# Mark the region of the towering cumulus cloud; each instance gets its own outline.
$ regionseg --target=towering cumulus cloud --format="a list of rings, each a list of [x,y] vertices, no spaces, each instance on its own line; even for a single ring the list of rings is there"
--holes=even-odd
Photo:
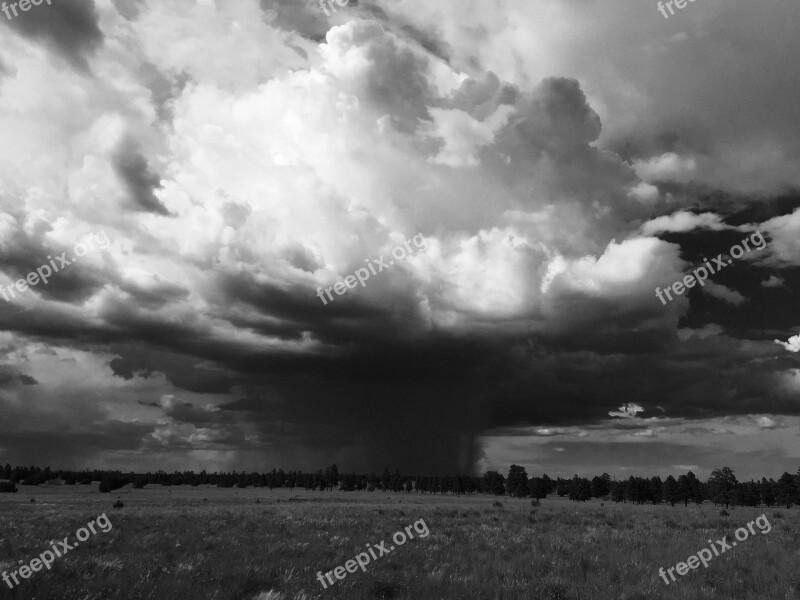
[[[767,323],[748,313],[783,289],[758,283],[800,261],[796,157],[800,117],[786,84],[757,67],[780,58],[784,45],[760,44],[743,74],[732,56],[716,74],[751,101],[758,87],[775,91],[775,103],[741,108],[735,93],[717,93],[739,127],[706,115],[709,98],[690,83],[706,76],[697,57],[721,48],[738,53],[724,38],[747,19],[791,21],[799,12],[788,5],[761,13],[739,0],[723,7],[695,6],[687,34],[666,34],[664,21],[630,0],[619,6],[537,0],[530,6],[475,2],[350,4],[327,18],[315,3],[249,0],[101,1],[57,0],[0,25],[0,284],[7,286],[87,234],[102,229],[112,242],[41,286],[0,305],[3,355],[0,422],[14,424],[1,441],[11,463],[101,464],[124,469],[315,468],[333,461],[349,469],[457,472],[529,459],[567,471],[590,461],[615,462],[652,437],[684,465],[699,459],[686,434],[693,418],[712,431],[724,420],[767,436],[781,429],[759,427],[756,412],[793,420],[792,395],[798,385],[793,358],[772,341],[792,335],[788,317]],[[759,227],[771,245],[704,287],[663,306],[652,294]],[[419,233],[428,245],[325,306],[316,295]],[[798,50],[792,33],[781,25],[777,38]],[[642,27],[611,17],[618,9]],[[647,471],[652,454],[635,455]],[[720,379],[731,389],[719,397]]]

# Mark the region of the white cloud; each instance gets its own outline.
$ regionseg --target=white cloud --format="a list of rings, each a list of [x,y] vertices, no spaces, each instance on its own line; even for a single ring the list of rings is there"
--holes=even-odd
[[[641,228],[643,235],[653,235],[658,233],[671,232],[686,232],[701,228],[714,230],[718,230],[726,228],[720,216],[712,213],[705,213],[697,214],[687,211],[682,210],[675,213],[655,218],[643,224]]]
[[[691,180],[697,168],[697,163],[693,157],[682,157],[673,152],[668,152],[658,156],[645,160],[637,160],[633,162],[633,167],[638,177],[647,182],[669,181],[684,182]]]
[[[619,407],[618,412],[614,411],[610,411],[608,414],[614,417],[631,418],[635,418],[638,413],[644,411],[643,407],[637,404],[633,403],[627,403]]]
[[[679,329],[677,333],[679,338],[684,341],[693,337],[696,337],[700,339],[705,339],[709,337],[715,337],[724,333],[724,329],[719,325],[715,323],[708,323],[702,327],[693,329],[687,328]]]
[[[771,418],[766,416],[761,416],[756,418],[756,421],[759,427],[763,429],[774,429],[779,426],[778,422]]]
[[[619,242],[611,241],[599,257],[587,256],[576,259],[566,259],[558,255],[550,261],[547,273],[542,282],[542,292],[548,292],[552,289],[581,291],[595,297],[619,297],[633,293],[651,296],[657,281],[678,277],[682,262],[677,255],[677,247],[657,239],[638,237]]]
[[[738,306],[742,304],[746,299],[744,295],[739,292],[728,287],[711,281],[707,281],[705,286],[702,288],[705,293],[731,304]]]
[[[427,129],[429,137],[442,139],[443,146],[432,162],[456,168],[474,166],[480,164],[476,155],[479,148],[493,143],[496,132],[506,124],[515,108],[509,106],[500,106],[492,116],[482,122],[477,120],[464,111],[456,109],[449,110],[434,108],[430,109],[432,121]]]
[[[800,351],[800,335],[791,336],[786,342],[776,339],[775,342],[781,345],[788,351],[794,353]]]
[[[784,287],[785,281],[782,277],[772,274],[768,279],[761,282],[761,286],[767,288],[771,288]]]

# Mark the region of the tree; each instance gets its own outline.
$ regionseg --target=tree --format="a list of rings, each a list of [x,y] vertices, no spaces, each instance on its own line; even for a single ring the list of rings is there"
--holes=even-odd
[[[712,472],[708,482],[708,486],[712,501],[716,504],[724,504],[727,509],[734,500],[735,490],[738,483],[732,470],[728,466],[721,469],[716,469]]]
[[[673,476],[669,474],[663,485],[663,500],[671,506],[674,507],[675,503],[679,500],[678,489],[678,484]]]
[[[611,486],[610,485],[611,481],[610,476],[606,473],[601,474],[603,475],[593,477],[591,481],[591,495],[596,498],[603,497],[609,494]]]
[[[794,503],[796,490],[793,476],[786,472],[784,473],[777,482],[777,494],[776,499],[779,504],[785,505],[788,510],[792,505]]]
[[[579,477],[575,474],[571,482],[571,487],[569,495],[570,500],[582,502],[591,499],[591,485],[588,479]]]
[[[625,494],[627,499],[635,503],[641,504],[644,500],[644,491],[642,488],[642,482],[641,478],[630,476],[625,489]]]
[[[324,477],[324,487],[331,490],[338,485],[340,478],[338,468],[336,464],[333,464],[325,469],[323,479]]]
[[[776,484],[772,479],[768,480],[764,476],[759,484],[759,493],[761,501],[764,504],[768,507],[770,507],[776,502]]]
[[[504,477],[495,471],[489,471],[484,474],[483,478],[485,482],[485,487],[487,491],[495,495],[505,495]]]
[[[689,471],[687,474],[687,478],[691,492],[691,497],[693,501],[697,504],[702,504],[703,500],[707,497],[703,490],[703,485],[696,477],[693,472]]]
[[[541,499],[546,497],[549,490],[549,485],[543,478],[537,477],[533,477],[528,484],[529,495],[536,499]]]
[[[758,487],[757,483],[751,481],[746,484],[743,484],[744,489],[745,487],[743,502],[744,505],[755,507],[759,505],[759,494]]]
[[[524,467],[512,464],[509,470],[506,482],[506,490],[509,496],[516,497],[525,497],[528,493],[528,489],[527,485],[528,479],[526,471]]]
[[[626,503],[625,483],[617,481],[613,481],[611,485],[611,496],[613,501],[617,503],[621,502]]]
[[[649,496],[654,505],[659,503],[662,501],[663,491],[663,485],[661,479],[657,476],[653,476],[649,482]]]
[[[692,491],[689,479],[687,475],[680,475],[678,479],[678,486],[677,495],[678,501],[683,501],[685,506],[687,506],[689,500],[692,496]]]

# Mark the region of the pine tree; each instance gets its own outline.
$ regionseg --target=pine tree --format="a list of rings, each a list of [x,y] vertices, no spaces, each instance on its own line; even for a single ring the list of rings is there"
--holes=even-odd
[[[662,496],[664,501],[674,507],[675,503],[679,500],[678,489],[678,484],[673,476],[669,474],[663,485],[663,492]]]
[[[735,489],[738,483],[732,470],[728,466],[721,469],[715,469],[711,474],[708,481],[709,490],[712,501],[716,504],[725,504],[726,510],[733,501],[734,503]]]
[[[527,483],[528,479],[526,471],[524,467],[512,464],[509,470],[506,482],[506,490],[509,496],[516,497],[525,497],[528,493]]]

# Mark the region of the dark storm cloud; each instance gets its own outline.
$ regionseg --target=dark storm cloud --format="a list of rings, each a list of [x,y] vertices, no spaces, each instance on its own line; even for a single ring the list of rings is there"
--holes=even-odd
[[[738,337],[766,340],[772,339],[779,332],[787,331],[796,324],[796,306],[787,300],[796,290],[800,290],[800,270],[793,268],[781,269],[781,276],[786,284],[781,290],[765,287],[761,284],[776,272],[774,268],[760,265],[759,261],[765,259],[769,251],[770,234],[762,234],[766,245],[766,249],[758,250],[752,240],[756,227],[752,225],[744,230],[726,230],[716,231],[696,230],[688,232],[659,234],[659,238],[680,246],[682,258],[691,265],[688,272],[721,254],[724,263],[732,259],[732,264],[710,276],[709,281],[723,285],[744,295],[746,302],[736,306],[704,293],[702,287],[696,286],[689,291],[690,308],[680,321],[682,327],[699,328],[711,322],[721,325],[725,330]],[[743,254],[747,260],[737,260],[730,257],[729,250],[735,245],[741,245],[743,239],[750,240],[751,252]],[[785,213],[789,206],[785,202],[794,202],[790,196],[763,205],[763,211]],[[725,218],[725,223],[754,223],[741,217],[738,211],[733,218]],[[663,282],[665,287],[672,282]]]
[[[586,351],[567,353],[551,350],[544,356],[516,356],[498,380],[503,390],[492,403],[489,427],[502,427],[510,424],[557,425],[581,425],[606,420],[609,411],[628,401],[640,403],[645,409],[643,416],[702,418],[734,414],[765,413],[799,414],[796,404],[789,396],[765,392],[776,388],[773,377],[775,365],[762,360],[776,354],[767,344],[758,345],[721,336],[676,340],[660,352],[649,356],[638,351],[631,335],[630,351],[604,355]]]
[[[87,57],[103,43],[103,34],[99,27],[99,17],[93,0],[55,0],[49,5],[43,2],[40,6],[32,6],[28,12],[20,12],[19,16],[8,22],[5,18],[0,20],[28,38],[42,41],[52,49],[63,56],[76,67],[87,72],[89,68]]]
[[[122,281],[119,284],[121,290],[129,294],[137,306],[149,309],[156,309],[182,300],[188,297],[190,291],[169,282],[162,281],[153,286],[146,288],[134,284],[128,281]]]
[[[800,191],[789,187],[781,194],[771,194],[737,193],[712,187],[706,184],[692,182],[682,183],[658,181],[657,185],[662,194],[669,194],[669,201],[660,201],[657,209],[649,218],[670,214],[681,208],[699,212],[711,212],[721,215],[725,223],[732,226],[739,226],[763,222],[776,217],[793,213],[800,205]]]
[[[30,286],[26,292],[20,292],[15,288],[16,296],[24,306],[24,300],[28,295],[37,294],[47,299],[52,299],[70,303],[79,303],[91,297],[105,284],[103,277],[79,263],[66,265],[55,271],[49,261],[53,259],[56,265],[60,265],[59,261],[53,258],[66,250],[66,259],[70,261],[75,257],[71,248],[55,248],[48,244],[43,237],[51,228],[42,224],[31,237],[24,232],[22,225],[18,224],[12,238],[6,240],[0,247],[0,269],[7,274],[12,281],[26,278],[29,273],[34,272],[42,265],[46,265],[53,271],[46,285],[41,279],[36,286]]]
[[[170,215],[169,211],[163,205],[153,192],[160,186],[160,177],[150,171],[147,160],[139,151],[139,146],[130,136],[122,141],[114,157],[114,166],[118,174],[125,184],[138,209],[166,216]]]
[[[31,464],[50,466],[54,469],[65,468],[90,468],[96,466],[106,466],[102,458],[108,451],[136,451],[140,449],[142,438],[152,430],[152,426],[134,423],[113,422],[109,421],[91,431],[83,431],[79,434],[66,429],[54,429],[30,431],[27,427],[24,431],[4,430],[2,437],[4,453],[4,460],[13,464]]]
[[[462,382],[415,382],[415,373],[410,371],[403,382],[386,385],[379,381],[349,380],[309,377],[290,378],[271,388],[264,389],[258,397],[258,390],[250,390],[251,397],[224,406],[225,411],[245,411],[250,422],[255,422],[265,439],[282,439],[282,431],[288,426],[297,445],[341,460],[354,468],[373,469],[380,465],[388,465],[408,471],[461,471],[469,469],[477,457],[476,435],[479,431],[481,382],[470,376],[464,376]]]
[[[148,377],[155,372],[164,373],[168,380],[181,389],[198,393],[225,393],[242,380],[241,376],[221,368],[213,369],[203,368],[199,358],[188,355],[184,355],[160,348],[154,344],[118,342],[110,345],[110,351],[120,356],[110,361],[109,366],[116,376],[129,380],[135,376]]]
[[[186,406],[170,409],[169,415],[177,420],[205,426],[227,422],[233,410],[249,413],[248,421],[257,423],[265,438],[278,434],[275,424],[299,426],[295,437],[309,447],[319,449],[323,438],[330,453],[357,444],[347,458],[366,468],[383,462],[405,468],[468,469],[476,457],[475,438],[480,429],[481,401],[488,397],[481,375],[486,343],[445,336],[430,336],[404,342],[387,335],[387,329],[374,327],[362,337],[350,335],[346,316],[338,327],[321,328],[322,341],[333,346],[323,354],[302,355],[284,351],[250,353],[221,342],[192,335],[190,329],[168,331],[154,322],[150,324],[114,310],[115,324],[120,336],[133,336],[147,343],[116,345],[111,350],[120,356],[110,363],[116,374],[128,378],[139,372],[162,371],[175,386],[198,392],[227,391],[235,384],[246,390],[246,398],[224,405],[222,411],[209,411]],[[195,368],[201,356],[224,367],[222,372]],[[156,350],[155,345],[171,347],[173,351]]]
[[[525,355],[530,346],[512,336],[446,338],[428,335],[406,343],[351,338],[345,355],[303,356],[261,354],[244,362],[230,355],[225,362],[229,369],[239,371],[248,396],[220,407],[225,411],[246,411],[267,437],[280,433],[273,423],[309,425],[292,434],[306,445],[320,449],[320,429],[330,444],[328,450],[356,445],[389,464],[401,464],[409,468],[426,463],[423,455],[436,455],[438,468],[463,468],[463,457],[475,458],[473,439],[481,431],[494,426],[527,423],[581,424],[602,419],[624,399],[647,399],[646,410],[654,404],[663,405],[669,416],[700,417],[751,411],[793,410],[788,399],[775,399],[769,406],[758,402],[763,389],[770,387],[770,366],[755,371],[739,351],[723,341],[693,341],[688,348],[662,340],[660,352],[654,352],[646,337],[636,333],[620,334],[613,347],[593,341],[598,331],[588,331],[584,337],[569,336],[549,342],[547,358]],[[714,393],[721,377],[738,391],[725,399]],[[402,437],[402,431],[414,432],[415,448],[385,442]],[[432,433],[443,421],[448,423],[447,435]],[[213,423],[218,416],[202,413],[201,423]],[[582,352],[564,352],[564,346],[583,346]],[[187,415],[186,420],[197,422],[198,416]],[[618,321],[608,329],[623,328]],[[332,330],[327,339],[338,338]],[[649,347],[652,357],[641,351]],[[171,376],[186,371],[178,368]]]
[[[20,372],[18,368],[12,365],[0,365],[0,387],[5,387],[11,384],[19,383],[23,385],[35,385],[39,382],[34,378],[26,374]]]
[[[573,297],[575,318],[568,328],[534,338],[501,331],[483,335],[446,335],[430,332],[410,333],[407,322],[382,311],[342,302],[324,308],[310,289],[258,284],[249,276],[221,277],[218,282],[224,293],[218,316],[223,317],[230,308],[238,327],[270,316],[272,324],[261,329],[284,341],[299,341],[308,330],[326,347],[319,352],[296,353],[283,349],[257,351],[211,337],[191,321],[178,325],[166,317],[157,318],[127,304],[109,303],[103,311],[107,328],[82,335],[97,340],[113,341],[111,368],[122,378],[159,372],[180,389],[201,393],[221,393],[242,390],[238,399],[211,411],[180,402],[166,412],[176,422],[211,428],[232,425],[231,413],[239,413],[259,429],[263,440],[288,439],[323,456],[337,456],[354,468],[371,469],[382,463],[407,470],[426,469],[446,471],[466,470],[478,456],[476,439],[481,432],[496,426],[587,424],[607,419],[607,413],[627,401],[641,402],[647,411],[660,404],[668,417],[697,417],[777,410],[795,412],[788,398],[777,396],[764,404],[763,391],[771,388],[775,362],[753,363],[751,359],[770,358],[770,353],[739,347],[736,340],[713,337],[679,342],[672,331],[642,324],[664,308],[655,301],[653,309],[621,313],[613,303],[581,318],[581,297]],[[184,296],[171,289],[157,305],[167,308]],[[720,397],[720,381],[725,381],[734,393]],[[256,311],[250,315],[234,309],[241,305]]]

